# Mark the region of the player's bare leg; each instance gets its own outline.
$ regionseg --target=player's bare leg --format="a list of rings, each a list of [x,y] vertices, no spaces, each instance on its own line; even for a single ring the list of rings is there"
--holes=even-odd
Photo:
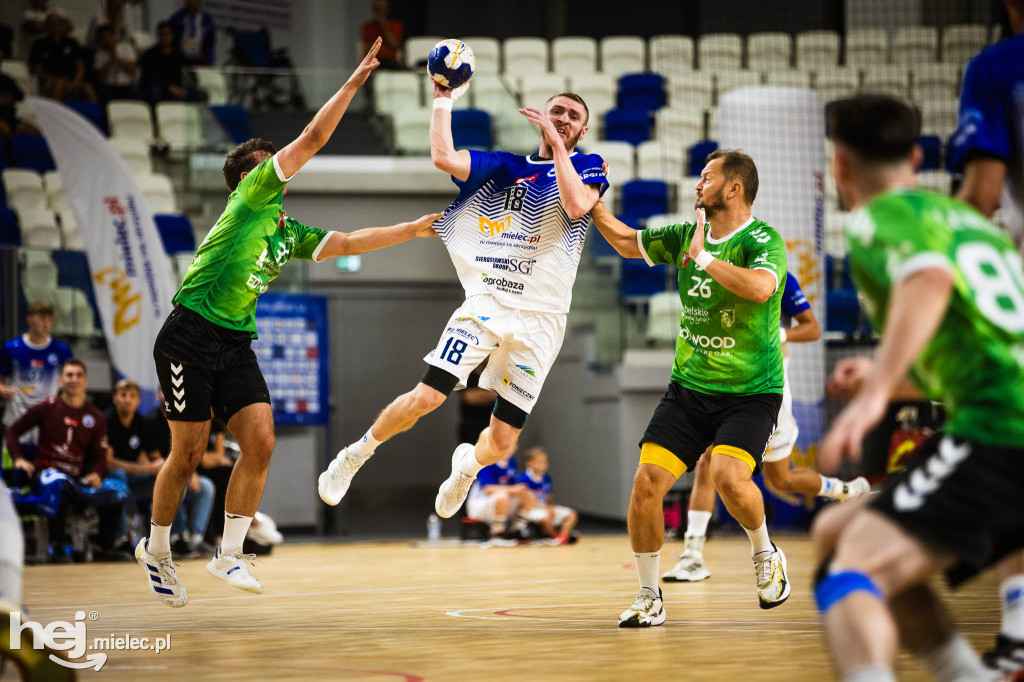
[[[675,566],[663,575],[662,579],[667,582],[696,582],[710,578],[710,573],[703,558],[703,551],[708,525],[711,520],[716,498],[716,493],[711,474],[710,462],[712,445],[699,458],[694,470],[694,479],[690,494],[687,515],[687,524],[684,539],[684,548]]]
[[[435,511],[443,518],[449,518],[455,514],[464,502],[477,474],[483,467],[494,463],[515,452],[521,430],[491,414],[489,426],[482,431],[476,444],[464,443],[460,444],[453,453],[451,474],[441,485],[435,500]]]
[[[619,627],[648,627],[663,624],[666,618],[661,592],[658,581],[660,550],[664,542],[664,518],[661,501],[677,480],[677,476],[663,467],[648,463],[641,463],[634,477],[628,514],[628,529],[640,586],[637,596],[630,607],[619,616]]]
[[[764,480],[769,489],[781,495],[794,494],[809,496],[820,496],[843,500],[858,497],[871,491],[867,479],[861,477],[848,481],[823,476],[813,469],[802,467],[790,468],[790,458],[782,459],[783,460],[764,463]]]

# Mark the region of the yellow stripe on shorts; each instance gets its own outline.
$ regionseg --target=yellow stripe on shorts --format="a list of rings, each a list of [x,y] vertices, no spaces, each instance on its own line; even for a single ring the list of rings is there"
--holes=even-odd
[[[756,470],[757,465],[755,460],[749,453],[742,449],[733,446],[723,445],[715,445],[712,451],[712,457],[718,454],[720,454],[737,459],[748,465],[752,472]]]
[[[687,471],[687,466],[675,455],[670,451],[663,447],[655,443],[649,442],[644,442],[641,446],[641,453],[640,464],[651,464],[657,466],[666,470],[678,479],[681,475]]]

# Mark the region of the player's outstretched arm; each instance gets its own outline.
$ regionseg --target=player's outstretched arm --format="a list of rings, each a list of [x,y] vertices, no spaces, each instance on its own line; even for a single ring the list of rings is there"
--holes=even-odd
[[[591,210],[591,218],[600,233],[623,258],[642,258],[638,242],[638,231],[619,221],[606,207],[603,202],[597,202]]]
[[[360,254],[396,245],[417,237],[432,237],[437,235],[432,225],[442,217],[443,213],[427,214],[414,221],[402,223],[386,227],[374,227],[366,228],[349,233],[333,232],[319,254],[319,260],[334,257]]]
[[[461,181],[467,180],[473,167],[469,150],[455,150],[451,128],[451,111],[455,100],[464,93],[468,83],[454,90],[444,87],[432,80],[433,90],[433,108],[430,126],[431,159],[435,167],[450,174]]]
[[[890,299],[886,325],[875,359],[856,396],[838,417],[822,445],[821,458],[822,472],[835,471],[843,458],[860,459],[861,444],[866,433],[881,419],[894,392],[902,383],[910,366],[933,336],[947,310],[953,286],[952,274],[944,268],[926,268],[910,275],[896,285]]]
[[[291,177],[302,168],[309,159],[325,145],[332,135],[358,88],[364,84],[372,71],[380,65],[376,55],[381,45],[379,36],[360,63],[346,82],[321,108],[299,136],[292,142],[277,153],[277,162],[286,179]]]
[[[807,309],[795,315],[793,319],[796,323],[794,326],[787,330],[785,340],[791,343],[804,343],[816,341],[821,338],[821,329],[812,309]]]
[[[957,194],[957,198],[972,206],[986,217],[990,219],[1000,204],[1002,192],[1006,174],[1006,163],[1002,159],[981,157],[972,159],[967,163],[964,169],[963,179]]]
[[[705,240],[705,209],[697,209],[697,225],[688,250],[688,255],[692,258],[712,277],[727,290],[736,295],[746,299],[761,303],[768,301],[775,292],[780,284],[775,275],[764,269],[752,269],[736,266],[713,257],[704,250]]]

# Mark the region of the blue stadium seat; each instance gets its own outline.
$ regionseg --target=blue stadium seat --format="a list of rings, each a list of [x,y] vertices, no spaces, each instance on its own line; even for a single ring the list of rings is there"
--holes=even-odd
[[[647,110],[627,109],[614,109],[607,112],[605,116],[605,130],[604,139],[610,141],[623,141],[635,145],[645,141],[650,138],[651,116]]]
[[[933,135],[924,135],[918,138],[918,143],[921,147],[923,152],[923,157],[922,164],[919,170],[937,170],[941,169],[942,155],[942,143],[940,137]]]
[[[707,155],[718,149],[718,145],[717,141],[705,140],[695,144],[690,148],[689,155],[689,175],[693,177],[699,177],[703,169],[706,164],[705,159]]]
[[[666,290],[668,273],[665,265],[648,266],[643,259],[623,259],[622,264],[620,293],[623,298],[642,297],[646,298],[652,295]]]
[[[587,247],[589,257],[592,261],[603,260],[616,260],[620,258],[618,253],[596,228],[588,230]]]
[[[655,73],[636,73],[624,75],[618,80],[618,92],[617,101],[619,109],[635,109],[647,111],[657,110],[666,104],[666,93],[662,77]]]
[[[644,219],[652,215],[668,213],[668,186],[666,182],[659,180],[633,180],[622,184],[621,191],[622,210],[624,214]]]
[[[224,129],[230,139],[236,144],[240,144],[250,139],[251,135],[250,119],[247,110],[235,105],[216,105],[209,108],[217,120]]]
[[[21,242],[21,236],[16,214],[10,209],[4,207],[0,209],[0,245],[20,246]]]
[[[831,289],[826,292],[826,330],[851,335],[857,330],[860,320],[860,311],[856,292],[848,289]]]
[[[452,130],[454,145],[457,149],[473,149],[481,151],[489,151],[493,146],[493,142],[491,122],[491,117],[486,111],[470,109],[452,111]]]
[[[154,219],[162,239],[166,253],[172,255],[179,253],[194,252],[196,247],[193,229],[190,221],[186,216],[178,214],[155,214]]]
[[[10,142],[15,161],[15,167],[32,169],[41,174],[56,169],[55,164],[44,137],[35,135],[13,135]]]
[[[75,111],[92,122],[105,136],[108,134],[104,112],[100,105],[94,102],[86,101],[65,101],[63,105]]]

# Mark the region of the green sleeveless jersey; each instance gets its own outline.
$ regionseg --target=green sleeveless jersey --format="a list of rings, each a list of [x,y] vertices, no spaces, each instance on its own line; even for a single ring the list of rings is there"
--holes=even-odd
[[[256,338],[255,310],[258,297],[280,273],[281,266],[292,258],[311,260],[328,235],[328,231],[309,227],[286,216],[281,206],[285,184],[272,156],[249,172],[230,195],[224,212],[197,250],[194,258],[174,299],[174,303],[190,309],[215,324],[229,329],[249,332]]]
[[[710,226],[706,226],[705,249],[717,258],[738,267],[766,270],[776,277],[776,291],[766,303],[758,303],[738,296],[728,291],[701,268],[686,254],[696,226],[694,222],[641,230],[638,241],[648,265],[661,264],[673,265],[678,268],[678,287],[683,306],[671,380],[689,389],[710,394],[747,394],[782,393],[784,382],[779,322],[786,272],[786,254],[784,240],[773,228],[761,221],[752,219],[719,241],[710,238]]]
[[[945,429],[949,434],[987,445],[1021,447],[1024,442],[1024,271],[1021,259],[1008,235],[961,201],[931,192],[914,189],[883,192],[854,213],[846,227],[851,273],[866,310],[878,330],[884,329],[890,290],[904,278],[923,268],[940,267],[952,272],[954,287],[946,316],[910,370],[913,379],[929,398],[944,402],[948,416]]]

